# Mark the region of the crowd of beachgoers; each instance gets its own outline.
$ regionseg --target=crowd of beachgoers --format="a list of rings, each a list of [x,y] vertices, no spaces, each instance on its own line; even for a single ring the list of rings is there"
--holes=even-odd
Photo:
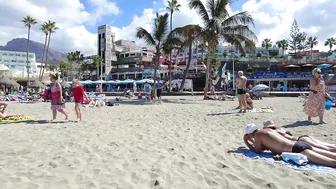
[[[329,98],[319,69],[314,69],[310,85],[310,92],[306,99],[296,98],[263,98],[253,90],[256,86],[247,85],[247,79],[240,70],[237,79],[237,96],[230,96],[231,101],[223,101],[218,98],[211,100],[201,100],[200,96],[161,96],[164,85],[160,80],[154,85],[145,82],[141,94],[135,95],[127,91],[120,97],[110,99],[102,98],[103,106],[95,104],[90,108],[83,108],[90,106],[94,100],[91,94],[86,92],[78,80],[72,81],[71,102],[66,101],[57,75],[50,75],[51,84],[42,96],[49,103],[22,103],[0,102],[1,122],[0,132],[2,153],[0,160],[2,167],[0,188],[12,188],[16,186],[33,187],[41,187],[56,186],[60,187],[101,188],[240,188],[250,187],[289,188],[297,187],[316,188],[336,187],[334,180],[336,173],[336,147],[335,132],[332,125],[333,115],[336,111],[325,104]],[[48,109],[51,109],[51,121],[49,121]],[[57,119],[57,113],[61,113],[64,117]],[[128,103],[132,101],[141,101],[141,104]],[[277,179],[278,175],[282,175],[282,182]],[[265,153],[273,154],[269,158]],[[252,159],[259,156],[259,160]],[[116,106],[111,108],[105,105]],[[319,119],[316,123],[314,117]],[[268,173],[268,178],[263,177]],[[31,119],[25,119],[28,115]]]

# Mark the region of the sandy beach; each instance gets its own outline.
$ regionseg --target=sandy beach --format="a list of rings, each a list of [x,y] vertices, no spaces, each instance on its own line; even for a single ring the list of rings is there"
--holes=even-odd
[[[192,97],[180,96],[182,97],[164,97],[165,101],[161,104],[149,105],[139,105],[121,104],[115,107],[83,108],[84,121],[79,123],[70,122],[60,123],[29,124],[25,123],[5,124],[0,125],[0,189],[23,189],[30,188],[61,189],[65,188],[82,189],[96,188],[105,189],[140,189],[159,188],[163,189],[252,188],[277,188],[281,189],[300,188],[336,188],[335,176],[322,175],[312,172],[295,170],[282,165],[268,163],[263,160],[254,160],[231,152],[245,146],[243,140],[243,125],[250,123],[262,124],[265,120],[270,119],[274,120],[276,124],[284,126],[296,136],[304,134],[311,135],[325,142],[336,143],[336,135],[335,122],[336,108],[325,112],[325,120],[329,124],[304,126],[304,122],[296,122],[306,120],[306,116],[302,111],[303,107],[298,98],[266,98],[260,101],[254,101],[256,107],[272,106],[274,113],[250,113],[244,114],[232,113],[231,109],[237,106],[237,101],[203,101],[200,96]],[[51,120],[50,103],[27,104],[11,103],[8,108],[8,114],[23,114],[34,117],[38,120]],[[70,119],[75,121],[74,103],[67,103],[67,110],[70,114]],[[59,114],[58,119],[62,120],[63,116]],[[313,121],[318,122],[317,117]]]

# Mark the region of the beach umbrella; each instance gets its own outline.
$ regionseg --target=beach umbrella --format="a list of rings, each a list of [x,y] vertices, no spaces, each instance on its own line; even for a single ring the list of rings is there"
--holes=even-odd
[[[315,67],[317,65],[311,64],[306,64],[302,65],[302,67]]]
[[[29,87],[34,88],[45,87],[40,81],[36,80],[30,84]]]
[[[270,88],[269,87],[269,86],[263,84],[259,84],[255,86],[251,89],[254,91],[262,91]]]
[[[329,64],[321,64],[317,66],[317,68],[322,69],[327,69],[331,67],[331,65]]]
[[[12,85],[14,83],[10,80],[11,79],[5,76],[2,76],[0,79],[0,84],[8,85]]]
[[[11,79],[10,79],[12,83],[11,85],[15,87],[20,87],[20,83],[19,85],[15,80]]]
[[[293,64],[290,65],[284,67],[287,68],[299,68],[301,67]]]

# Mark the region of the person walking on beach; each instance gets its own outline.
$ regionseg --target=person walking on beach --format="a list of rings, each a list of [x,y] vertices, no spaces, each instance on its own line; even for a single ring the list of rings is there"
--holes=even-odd
[[[246,90],[247,78],[243,75],[243,71],[238,71],[237,88],[238,97],[239,107],[240,110],[239,113],[246,113],[247,106],[246,103]]]
[[[161,100],[161,99],[163,87],[164,86],[162,82],[158,79],[156,84],[155,85],[156,91],[156,95],[158,99],[159,103]]]
[[[321,70],[317,68],[316,68],[312,70],[313,77],[310,81],[310,92],[303,111],[308,115],[308,121],[311,121],[312,116],[313,117],[319,117],[319,121],[320,125],[325,123],[323,119],[325,106],[325,84],[322,77],[321,76]]]
[[[80,83],[77,79],[72,82],[72,84],[73,90],[72,90],[75,103],[75,110],[77,117],[77,121],[82,121],[81,104],[83,103],[84,99],[83,97],[85,96],[86,100],[89,101],[89,98],[83,87],[82,87]]]
[[[63,100],[62,86],[58,83],[58,74],[51,74],[50,76],[51,86],[50,84],[51,96],[51,106],[53,118],[52,121],[56,120],[57,112],[58,111],[63,114],[65,115],[65,120],[69,119],[68,118],[68,114],[64,111],[65,107],[65,104]]]

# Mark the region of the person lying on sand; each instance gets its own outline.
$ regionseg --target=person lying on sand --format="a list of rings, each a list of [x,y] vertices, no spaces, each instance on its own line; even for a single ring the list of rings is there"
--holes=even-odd
[[[24,116],[23,114],[13,115],[6,115],[5,110],[7,108],[8,104],[3,102],[0,102],[0,119],[4,119],[17,118],[24,117]]]
[[[274,130],[284,137],[290,140],[295,141],[301,141],[305,142],[314,147],[333,152],[336,152],[336,146],[335,144],[331,144],[320,141],[312,137],[307,135],[303,135],[298,137],[293,136],[289,131],[287,131],[279,126],[276,126],[272,120],[268,120],[262,124],[264,125],[263,128],[266,129],[270,129]]]
[[[278,155],[284,153],[282,152],[299,153],[305,155],[309,161],[313,163],[322,165],[336,168],[336,153],[313,147],[307,143],[302,141],[293,141],[286,138],[281,135],[276,131],[272,129],[260,129],[257,125],[253,124],[249,124],[244,127],[245,133],[243,139],[248,148],[252,151],[259,154],[264,150],[270,150],[274,155]]]

